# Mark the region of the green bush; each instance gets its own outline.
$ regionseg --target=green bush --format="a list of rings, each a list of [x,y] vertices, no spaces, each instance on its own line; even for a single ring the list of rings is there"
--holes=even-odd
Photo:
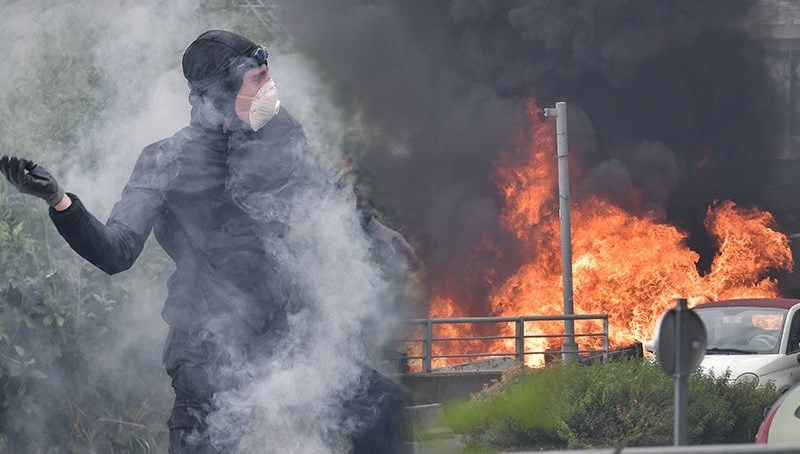
[[[70,250],[49,221],[46,205],[40,200],[19,194],[4,181],[0,182],[0,452],[53,453],[107,453],[164,452],[167,431],[164,426],[170,402],[168,381],[161,377],[159,350],[144,342],[131,346],[121,346],[118,341],[129,328],[121,315],[134,300],[136,272],[112,278],[87,263]],[[0,93],[0,154],[13,154],[31,158],[55,171],[77,165],[79,158],[90,168],[101,151],[80,143],[85,131],[98,122],[112,95],[94,66],[92,53],[86,52],[96,40],[92,27],[71,34],[72,40],[85,45],[76,49],[45,30],[41,41],[50,43],[41,50],[47,63],[42,70],[26,74],[23,79],[3,81],[16,89]],[[139,267],[164,269],[162,257],[149,249]],[[151,358],[142,357],[143,350],[156,352]]]
[[[519,368],[506,373],[500,381],[474,396],[469,402],[450,405],[445,410],[445,423],[464,434],[473,448],[490,450],[500,448],[539,449],[590,448],[626,446],[654,446],[671,444],[673,425],[673,381],[655,365],[635,360],[589,365],[558,364],[544,369]],[[728,377],[716,377],[695,372],[689,379],[689,443],[696,444],[752,442],[763,416],[763,410],[777,399],[778,393],[772,385],[757,389],[752,383],[728,383]]]
[[[67,452],[96,453],[160,452],[165,445],[166,431],[164,426],[170,403],[168,381],[162,377],[158,348],[143,342],[127,347],[118,343],[127,329],[125,317],[120,316],[125,304],[133,304],[131,293],[134,281],[142,279],[134,272],[126,276],[110,277],[86,263],[72,252],[51,225],[41,201],[24,196],[3,185],[0,189],[0,297],[0,452]],[[143,258],[142,268],[163,268],[162,259],[149,250]],[[146,350],[153,357],[143,357]]]

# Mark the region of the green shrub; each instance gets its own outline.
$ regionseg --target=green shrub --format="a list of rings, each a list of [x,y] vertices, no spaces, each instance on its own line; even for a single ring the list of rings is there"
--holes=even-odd
[[[590,448],[625,446],[655,446],[671,444],[673,427],[673,381],[655,365],[634,360],[591,365],[558,364],[544,369],[519,368],[506,373],[500,381],[474,396],[469,402],[450,405],[445,410],[445,423],[463,433],[473,448],[489,449],[508,448],[537,449]],[[752,442],[763,415],[763,409],[777,400],[778,394],[773,386],[758,388],[749,383],[729,384],[727,378],[694,373],[689,378],[689,443],[696,444]]]
[[[111,278],[77,257],[59,236],[47,217],[47,210],[39,200],[20,195],[3,184],[0,188],[0,306],[0,452],[43,452],[121,453],[126,452],[157,452],[165,446],[166,432],[164,425],[170,400],[168,382],[161,374],[157,346],[149,359],[141,356],[145,343],[126,348],[118,344],[122,332],[129,329],[118,314],[125,303],[132,304],[130,291],[135,274]],[[149,253],[142,259],[153,266],[160,263],[159,257]],[[51,451],[57,446],[65,451]]]
[[[170,401],[168,381],[162,377],[158,354],[146,359],[118,344],[126,322],[118,314],[132,303],[133,274],[111,278],[87,263],[70,250],[49,221],[46,205],[40,200],[20,194],[3,180],[0,184],[0,452],[48,453],[52,452],[99,453],[162,452],[165,447],[166,431],[164,426]],[[96,40],[92,26],[69,36],[86,46],[76,50],[46,30],[40,38],[50,44],[44,47],[42,56],[48,63],[41,71],[30,73],[23,79],[4,82],[16,87],[0,94],[0,154],[13,154],[32,158],[53,170],[73,166],[84,158],[90,167],[100,151],[81,145],[81,135],[98,120],[112,95],[105,89],[88,50]],[[163,268],[159,254],[147,253],[141,261]],[[140,350],[145,348],[142,342],[135,347]]]

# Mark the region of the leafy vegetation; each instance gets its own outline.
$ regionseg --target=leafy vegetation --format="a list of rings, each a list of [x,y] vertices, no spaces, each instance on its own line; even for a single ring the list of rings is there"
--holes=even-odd
[[[50,223],[46,206],[38,199],[20,194],[3,179],[0,183],[0,452],[49,453],[166,453],[168,436],[165,424],[172,404],[172,393],[159,358],[165,327],[158,318],[165,278],[170,270],[170,262],[151,239],[133,270],[110,278],[73,253]],[[108,121],[107,112],[118,88],[99,67],[92,50],[102,35],[104,24],[80,16],[86,12],[76,6],[74,17],[62,18],[57,25],[43,21],[37,29],[35,55],[26,55],[25,71],[4,70],[0,98],[0,153],[32,158],[59,176],[67,169],[95,170],[104,150],[90,140],[98,125]],[[209,2],[198,14],[226,13]],[[142,301],[154,301],[155,311],[141,306]]]
[[[536,449],[589,448],[672,445],[673,381],[655,365],[633,360],[585,366],[560,364],[543,369],[516,368],[503,376],[502,380],[476,395],[468,402],[450,406],[445,412],[445,422],[458,431],[463,432],[474,450],[492,450],[501,448]],[[772,385],[757,389],[752,383],[728,383],[728,377],[717,377],[695,372],[689,378],[689,443],[696,444],[753,442],[765,409],[777,399],[778,393]]]
[[[160,452],[165,445],[166,433],[164,425],[168,403],[168,383],[160,376],[159,357],[125,356],[118,343],[124,323],[118,316],[119,308],[132,303],[135,275],[113,279],[87,264],[68,248],[48,219],[47,209],[40,200],[19,194],[3,181],[0,185],[0,349],[0,452],[83,452],[87,453]],[[56,162],[59,156],[43,155],[43,150],[77,148],[77,132],[103,110],[103,97],[88,93],[99,88],[84,82],[94,77],[92,67],[78,61],[69,62],[62,56],[59,73],[46,72],[24,82],[4,100],[6,109],[0,110],[0,124],[16,125],[16,129],[0,138],[2,152],[32,157],[42,162]],[[41,128],[22,127],[38,95],[66,86],[71,88],[67,92],[48,97],[57,115],[46,114]],[[163,260],[151,249],[141,260],[162,267]],[[123,377],[138,377],[135,383]]]

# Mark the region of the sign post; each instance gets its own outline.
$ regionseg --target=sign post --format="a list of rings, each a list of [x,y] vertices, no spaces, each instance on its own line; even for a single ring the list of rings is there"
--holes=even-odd
[[[674,379],[674,444],[678,446],[687,445],[688,417],[688,375],[698,367],[704,356],[707,344],[707,335],[704,324],[697,314],[689,310],[686,299],[677,299],[675,308],[669,310],[663,314],[659,323],[656,353],[658,361],[664,371]]]

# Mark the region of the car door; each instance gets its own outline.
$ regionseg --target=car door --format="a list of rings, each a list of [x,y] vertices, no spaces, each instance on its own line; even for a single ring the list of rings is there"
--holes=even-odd
[[[785,374],[788,383],[792,384],[800,382],[800,310],[794,308],[788,315],[787,319],[791,318],[788,326],[787,341],[785,351],[786,352],[781,365],[782,370],[781,375]],[[780,385],[783,380],[778,379],[776,384]]]

